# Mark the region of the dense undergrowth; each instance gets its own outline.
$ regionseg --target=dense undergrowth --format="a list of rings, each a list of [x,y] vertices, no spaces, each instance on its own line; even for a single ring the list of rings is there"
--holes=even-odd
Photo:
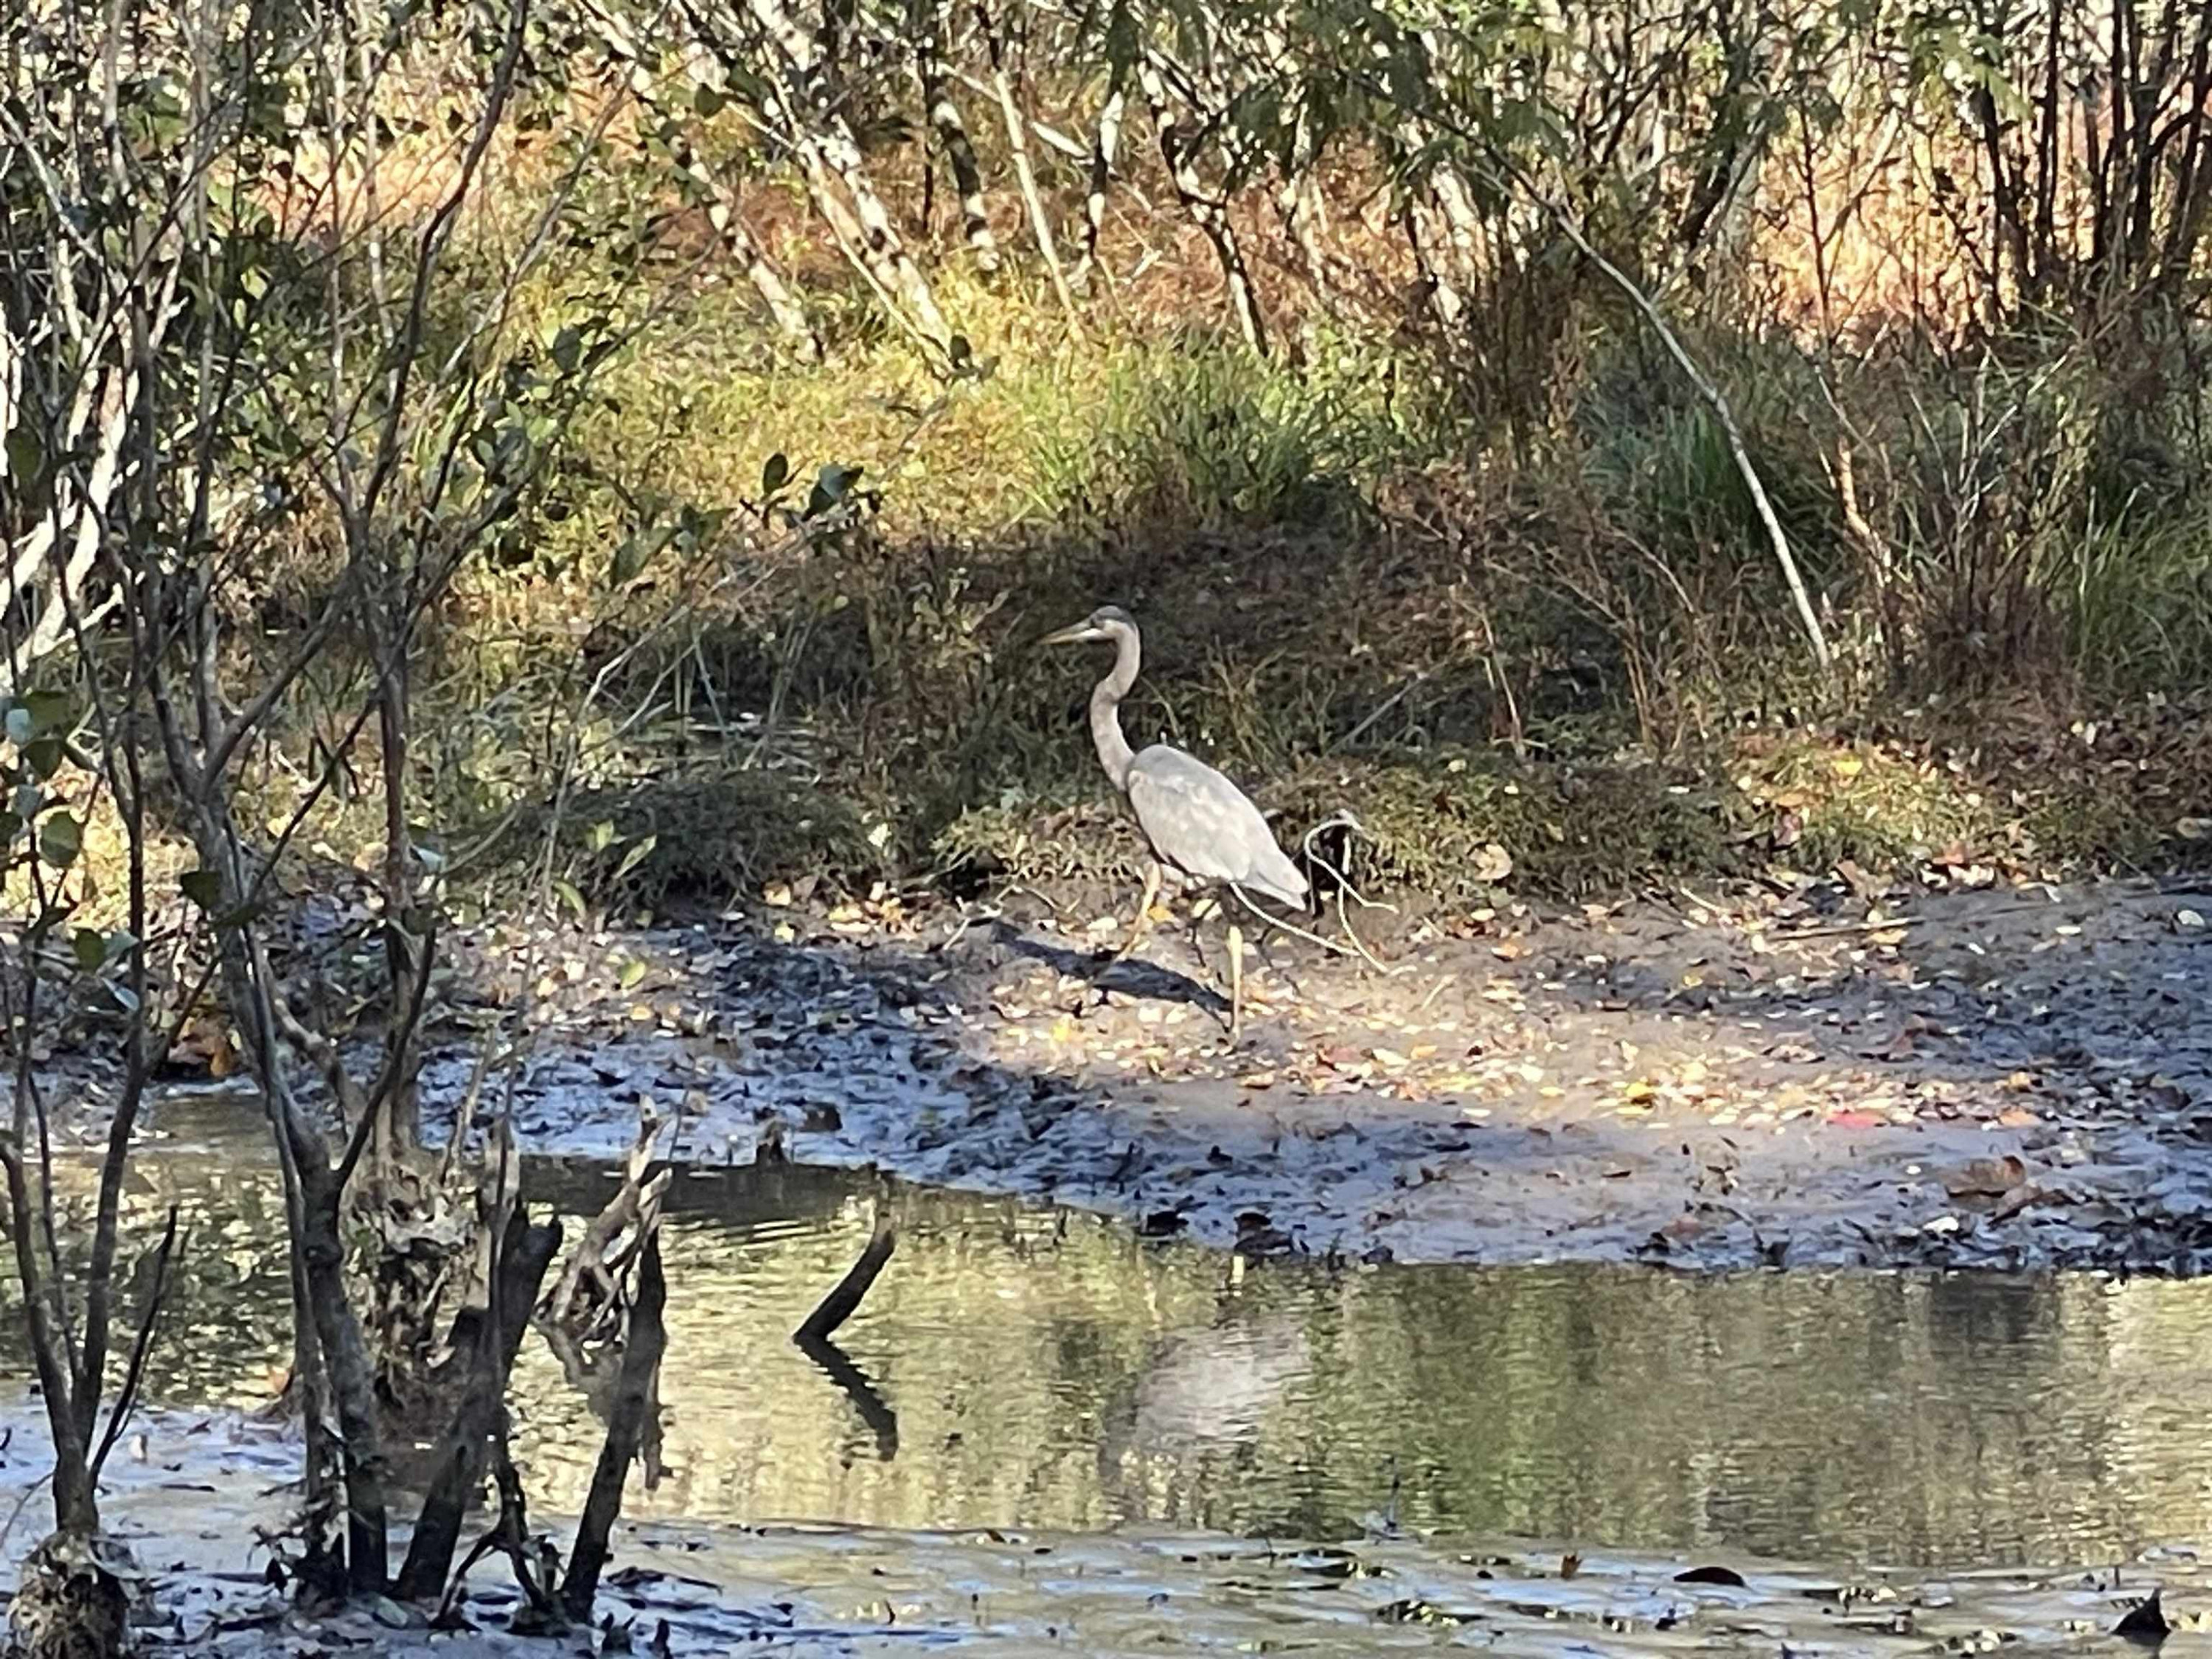
[[[1133,143],[1066,312],[1012,200],[994,200],[996,270],[981,271],[910,133],[866,146],[957,348],[932,343],[825,232],[768,144],[714,98],[688,131],[742,182],[710,214],[670,180],[663,88],[586,169],[564,248],[514,296],[555,359],[584,314],[617,341],[535,488],[425,629],[407,787],[424,844],[477,902],[653,909],[682,896],[720,904],[775,881],[963,887],[1132,875],[1139,849],[1093,763],[1080,710],[1100,661],[1033,642],[1102,601],[1127,605],[1145,626],[1146,674],[1126,712],[1133,739],[1182,743],[1248,784],[1290,844],[1346,811],[1364,833],[1330,842],[1357,881],[1474,904],[1498,887],[1564,897],[1760,871],[2135,869],[2191,857],[2212,796],[2212,757],[2197,720],[2212,665],[2212,507],[2200,444],[2198,286],[2168,284],[2120,326],[2030,295],[2022,278],[1929,276],[1925,213],[1861,196],[1850,228],[1880,255],[1856,296],[1840,228],[1805,261],[1796,240],[1826,175],[1792,198],[1784,144],[1690,267],[1645,279],[1690,356],[1725,393],[1836,659],[1818,671],[1722,417],[1616,283],[1512,203],[1482,207],[1526,246],[1512,257],[1468,254],[1457,322],[1436,305],[1434,206],[1353,142],[1299,181],[1332,204],[1320,256],[1245,198],[1235,216],[1265,303],[1239,328],[1217,262],[1151,151]],[[334,741],[349,667],[343,649],[302,681],[240,785],[276,825]],[[313,535],[244,592],[237,650],[279,650],[325,580]],[[383,833],[372,757],[356,751],[299,844],[367,869]],[[483,212],[454,248],[432,317],[465,313],[472,279],[521,240],[508,216]],[[814,340],[775,327],[719,226],[743,220],[805,306]],[[1034,156],[1043,204],[1072,235],[1087,185],[1082,165],[1048,144]],[[1585,222],[1622,259],[1661,252],[1599,197]],[[514,200],[530,204],[549,171],[526,143],[507,159]],[[1018,92],[1046,108],[1095,94],[1036,75]],[[1942,177],[1948,137],[1934,113],[1913,167]],[[1851,161],[1850,121],[1804,137]],[[1007,173],[1004,144],[974,135],[989,177]],[[1807,118],[1768,88],[1776,121]]]
[[[1266,361],[1200,323],[1098,316],[1079,342],[1015,294],[968,295],[988,375],[939,387],[901,342],[850,339],[817,365],[777,358],[726,289],[689,297],[613,371],[528,562],[479,571],[438,648],[447,747],[428,770],[447,825],[504,824],[484,869],[552,871],[570,896],[652,908],[680,893],[720,902],[777,878],[988,884],[1133,876],[1139,851],[1091,759],[1080,707],[1103,660],[1033,648],[1037,636],[1109,599],[1145,624],[1146,672],[1126,714],[1133,739],[1181,742],[1247,781],[1289,842],[1345,809],[1367,834],[1331,848],[1359,881],[1475,903],[1494,889],[1580,896],[1773,867],[2014,871],[2154,866],[2190,854],[2212,766],[2194,718],[2212,626],[2212,527],[2190,494],[2096,525],[2088,483],[2020,525],[2012,588],[1976,599],[1973,572],[1932,545],[1889,603],[1912,606],[1911,653],[1890,650],[1802,412],[1818,389],[1788,346],[1721,340],[1762,470],[1826,610],[1842,665],[1815,675],[1719,432],[1626,318],[1596,308],[1559,428],[1516,454],[1456,404],[1447,376],[1407,348],[1312,325],[1297,362]],[[845,530],[763,557],[757,529],[734,559],[727,526],[761,520],[764,469],[810,483],[821,465],[854,466],[878,498]],[[640,563],[634,538],[690,519]],[[1916,434],[1941,478],[1942,434]]]

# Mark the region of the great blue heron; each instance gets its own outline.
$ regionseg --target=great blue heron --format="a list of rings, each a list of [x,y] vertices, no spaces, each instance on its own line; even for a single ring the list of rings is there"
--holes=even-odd
[[[1085,621],[1047,636],[1043,645],[1109,641],[1116,647],[1114,666],[1093,688],[1089,704],[1090,726],[1098,757],[1111,781],[1131,802],[1151,852],[1137,916],[1127,937],[1106,965],[1118,963],[1134,951],[1146,934],[1166,868],[1201,883],[1223,883],[1302,908],[1307,899],[1308,880],[1279,845],[1257,807],[1228,777],[1180,749],[1160,743],[1133,752],[1121,730],[1118,708],[1140,672],[1141,649],[1139,629],[1126,610],[1110,605],[1096,610]],[[1242,933],[1233,923],[1229,930],[1231,1035],[1241,1023]]]

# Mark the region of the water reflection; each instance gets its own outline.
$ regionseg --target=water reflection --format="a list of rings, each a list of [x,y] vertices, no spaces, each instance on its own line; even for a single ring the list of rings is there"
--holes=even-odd
[[[672,1193],[662,1478],[630,1500],[635,1516],[737,1521],[814,1518],[897,1528],[1205,1526],[1256,1535],[1340,1535],[1391,1500],[1406,1524],[1620,1548],[1714,1547],[1814,1559],[1950,1565],[2094,1561],[2212,1530],[2212,1285],[1778,1274],[1697,1279],[1626,1270],[1255,1267],[1238,1283],[1212,1252],[1140,1243],[1114,1225],[965,1196],[896,1189],[882,1198],[901,1228],[895,1260],[832,1353],[805,1354],[787,1335],[866,1242],[878,1195],[848,1175],[781,1168],[680,1176]],[[264,1406],[287,1355],[274,1173],[231,1158],[185,1154],[141,1162],[136,1204],[185,1199],[195,1239],[182,1291],[149,1376],[151,1397],[166,1405]],[[612,1370],[533,1337],[516,1372],[518,1452],[543,1507],[572,1513],[583,1503]],[[600,1172],[549,1164],[531,1167],[532,1195],[583,1214],[608,1190]],[[0,1375],[27,1374],[10,1317]]]

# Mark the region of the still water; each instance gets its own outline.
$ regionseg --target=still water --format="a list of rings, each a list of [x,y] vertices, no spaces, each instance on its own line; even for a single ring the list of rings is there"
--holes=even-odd
[[[1108,1222],[964,1195],[883,1187],[841,1173],[778,1167],[678,1176],[664,1240],[670,1279],[660,1478],[626,1505],[640,1521],[817,1520],[884,1528],[1209,1528],[1254,1537],[1347,1538],[1381,1517],[1454,1534],[1530,1537],[1580,1548],[1718,1551],[1867,1565],[2096,1563],[2212,1528],[2212,1284],[1781,1273],[1698,1279],[1638,1269],[1255,1267],[1241,1276],[1212,1251],[1139,1241]],[[133,1206],[182,1200],[194,1237],[185,1275],[149,1374],[149,1400],[167,1407],[265,1407],[286,1358],[280,1205],[271,1170],[187,1152],[141,1159]],[[516,1372],[517,1451],[536,1503],[556,1513],[580,1509],[601,1433],[593,1394],[611,1388],[533,1334]],[[846,1362],[827,1370],[791,1345],[787,1334],[865,1244],[879,1205],[901,1229],[893,1261],[840,1340]],[[584,1215],[611,1189],[601,1170],[540,1163],[528,1172],[532,1197]],[[10,1310],[0,1376],[27,1375]]]

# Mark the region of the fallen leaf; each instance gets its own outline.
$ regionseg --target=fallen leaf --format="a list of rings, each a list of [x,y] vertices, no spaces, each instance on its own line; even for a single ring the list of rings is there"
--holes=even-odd
[[[2027,1170],[2021,1158],[2008,1153],[2001,1158],[1976,1158],[1943,1177],[1943,1185],[1954,1199],[1962,1200],[1971,1197],[2004,1198],[2027,1182]]]

